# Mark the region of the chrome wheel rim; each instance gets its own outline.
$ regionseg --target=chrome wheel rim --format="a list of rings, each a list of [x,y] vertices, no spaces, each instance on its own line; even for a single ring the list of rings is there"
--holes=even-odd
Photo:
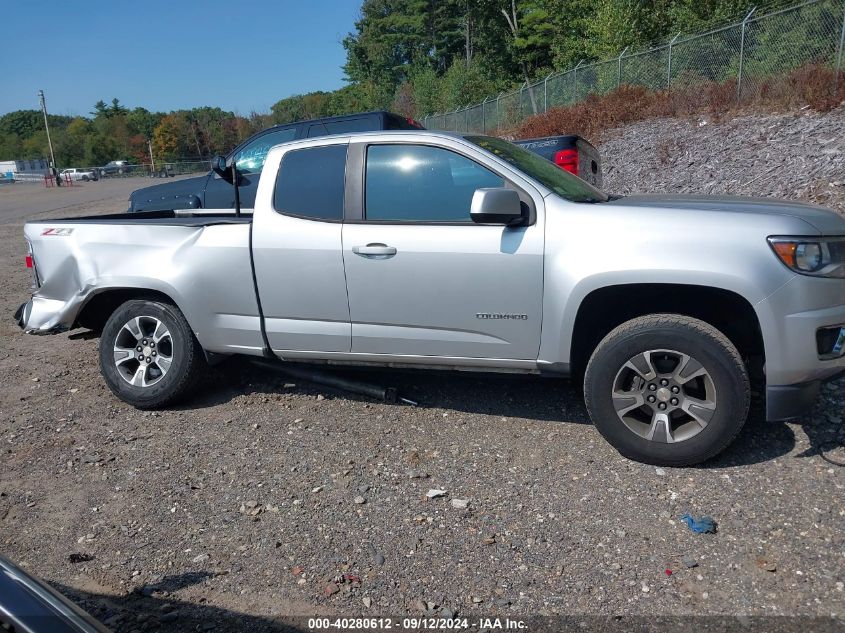
[[[133,386],[145,388],[155,385],[168,373],[173,361],[173,340],[168,328],[160,319],[150,316],[139,316],[128,321],[119,331],[114,344],[114,362],[118,372],[124,381]]]
[[[629,359],[616,374],[612,389],[612,402],[618,418],[628,429],[647,440],[663,443],[673,443],[687,440],[697,435],[710,423],[716,411],[717,399],[714,381],[707,370],[691,356],[674,350],[658,349],[643,352]]]

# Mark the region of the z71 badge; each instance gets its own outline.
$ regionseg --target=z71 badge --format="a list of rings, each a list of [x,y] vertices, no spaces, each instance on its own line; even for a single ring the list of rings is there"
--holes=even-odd
[[[42,232],[41,236],[68,236],[72,234],[74,230],[73,228],[47,228]]]

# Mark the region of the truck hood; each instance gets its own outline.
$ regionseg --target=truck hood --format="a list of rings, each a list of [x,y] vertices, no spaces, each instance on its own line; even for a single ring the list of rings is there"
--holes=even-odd
[[[204,189],[208,175],[206,175],[178,180],[168,180],[159,184],[146,187],[133,191],[129,198],[129,211],[155,210],[181,208],[195,208],[199,205],[200,197]]]
[[[845,235],[845,218],[833,211],[820,206],[778,199],[725,196],[663,195],[650,194],[628,196],[612,200],[605,204],[630,207],[668,208],[685,210],[712,211],[751,214],[788,216],[804,221],[824,235]]]

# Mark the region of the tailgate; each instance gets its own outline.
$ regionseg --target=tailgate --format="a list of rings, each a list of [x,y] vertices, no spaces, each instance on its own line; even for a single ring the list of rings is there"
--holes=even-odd
[[[601,189],[602,185],[602,180],[601,159],[598,150],[587,140],[579,137],[576,146],[578,150],[579,162],[579,177],[591,184],[597,188]]]

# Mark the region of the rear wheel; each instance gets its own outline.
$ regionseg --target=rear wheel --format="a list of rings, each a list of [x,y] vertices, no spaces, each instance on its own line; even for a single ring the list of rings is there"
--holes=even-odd
[[[110,316],[103,329],[100,342],[100,358],[101,372],[111,390],[117,397],[138,408],[153,408],[166,406],[184,398],[193,390],[206,365],[202,350],[181,311],[174,305],[163,302],[144,300],[131,300],[123,304]]]
[[[723,334],[705,322],[680,315],[662,314],[637,318],[622,324],[605,337],[595,350],[587,367],[584,384],[585,399],[589,413],[597,429],[624,456],[645,463],[674,466],[692,465],[706,460],[724,450],[738,434],[747,418],[750,396],[748,373],[736,348]]]

